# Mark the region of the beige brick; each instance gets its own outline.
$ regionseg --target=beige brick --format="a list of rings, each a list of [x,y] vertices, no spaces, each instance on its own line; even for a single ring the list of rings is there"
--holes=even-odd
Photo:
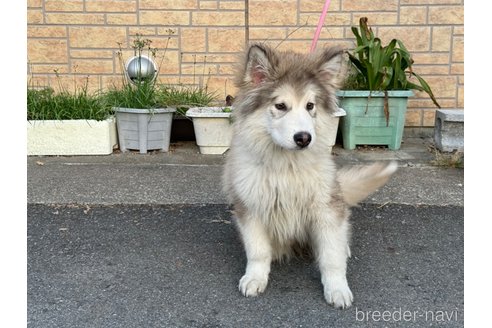
[[[413,59],[416,64],[449,64],[449,53],[413,53],[411,54]]]
[[[401,5],[408,5],[427,4],[432,4],[430,5],[439,4],[460,4],[464,1],[462,0],[400,0]]]
[[[453,38],[452,60],[454,62],[464,62],[464,37],[458,36],[454,37]]]
[[[29,75],[27,78],[28,87],[31,88],[40,88],[47,87],[50,85],[49,80],[49,76],[45,75]]]
[[[351,24],[353,26],[359,27],[359,22],[361,17],[368,17],[369,19],[368,23],[371,27],[379,25],[397,25],[398,16],[397,12],[380,12],[376,14],[378,15],[374,15],[374,13],[354,13],[353,18]]]
[[[190,21],[190,13],[185,11],[140,11],[140,24],[145,25],[169,25],[173,26],[178,25],[189,25]]]
[[[70,43],[71,47],[78,48],[118,48],[118,42],[122,43],[124,48],[126,45],[126,29],[118,27],[70,27],[69,29]]]
[[[464,90],[464,86],[458,86],[458,90],[457,107],[460,108],[464,108],[465,106],[464,97],[465,95]]]
[[[43,0],[27,0],[27,8],[41,8],[43,3]]]
[[[151,36],[156,35],[157,32],[155,31],[158,30],[154,27],[147,27],[138,26],[134,27],[129,27],[129,32],[128,30],[129,35],[134,36],[138,34],[142,35],[143,36]]]
[[[75,49],[71,49],[70,52],[70,57],[72,58],[87,59],[98,59],[103,58],[108,59],[112,59],[114,54],[112,50],[91,50]]]
[[[65,74],[69,72],[69,68],[68,65],[38,64],[32,64],[34,65],[30,65],[30,72],[33,74],[52,74],[56,71],[60,74]]]
[[[244,1],[223,1],[221,0],[220,2],[219,9],[232,10],[244,10],[245,6]]]
[[[422,122],[422,111],[420,110],[407,110],[406,114],[405,115],[405,126],[413,127],[420,126],[421,126]]]
[[[180,33],[179,32],[177,28],[162,27],[158,27],[157,30],[157,34],[159,35],[176,36]]]
[[[204,55],[200,54],[183,54],[181,58],[182,62],[185,63],[199,62],[216,63],[236,63],[240,57],[236,54],[208,54]]]
[[[368,0],[346,1],[346,0],[342,2],[342,10],[345,11],[396,11],[398,7],[398,0]]]
[[[113,68],[113,60],[101,59],[96,60],[92,59],[72,59],[71,62],[74,71],[81,74],[95,74],[114,73]]]
[[[462,26],[454,26],[453,31],[453,35],[464,35],[464,27]]]
[[[454,76],[422,76],[429,85],[431,87],[432,91],[436,98],[454,98],[456,94],[457,82],[457,78]],[[410,81],[417,83],[416,79],[411,79]]]
[[[351,13],[331,13],[325,18],[324,27],[351,25]],[[299,25],[303,25],[305,24],[308,26],[317,26],[319,21],[320,15],[319,13],[301,13],[299,16]]]
[[[43,22],[43,14],[41,10],[37,9],[28,9],[27,12],[27,24],[42,24]]]
[[[423,115],[423,126],[428,127],[435,126],[435,117],[436,109],[430,109],[428,110],[424,110],[422,111]]]
[[[318,41],[317,49],[327,48],[336,47],[340,47],[343,49],[350,49],[354,47],[354,46],[353,42],[346,40],[339,40],[327,39],[323,39]]]
[[[104,24],[104,14],[82,13],[48,13],[45,15],[46,23],[49,24],[64,24],[68,25],[77,24],[84,24],[88,25],[99,24]]]
[[[71,12],[76,11],[83,11],[84,0],[62,0],[64,1],[56,0],[44,0],[45,6],[45,10],[49,12],[50,11],[67,11]]]
[[[400,39],[404,44],[405,46],[410,52],[415,51],[425,51],[429,50],[430,46],[430,27],[379,27],[376,35],[380,37],[384,45],[386,45],[394,38]]]
[[[449,65],[413,65],[413,70],[414,72],[418,72],[419,75],[446,75],[450,73]]]
[[[308,12],[321,13],[323,8],[326,1],[324,0],[301,0],[299,4],[301,13],[302,12]],[[328,9],[328,12],[332,13],[340,8],[340,4],[341,0],[332,0]]]
[[[207,89],[211,92],[215,92],[220,99],[224,99],[227,94],[235,95],[238,90],[234,87],[233,80],[233,76],[211,76],[207,81]]]
[[[197,81],[193,81],[193,77],[183,76],[182,75],[176,76],[165,76],[161,75],[159,79],[160,82],[165,84],[168,85],[180,86],[184,85],[191,86],[191,85],[198,86]]]
[[[106,20],[109,26],[110,25],[136,25],[137,23],[137,17],[136,13],[126,14],[108,14],[110,13],[106,14]]]
[[[157,43],[155,44],[159,45],[160,52],[161,51],[162,51],[167,47],[168,50],[178,50],[179,48],[179,38],[177,37],[171,37],[167,36],[165,37],[159,38]],[[162,43],[162,47],[161,45]]]
[[[255,27],[251,27],[249,31],[249,36],[250,40],[258,40],[279,39],[283,39],[287,36],[286,29],[285,27],[260,28]]]
[[[208,43],[209,51],[214,52],[236,52],[243,51],[245,46],[245,34],[244,29],[220,29],[208,28]]]
[[[158,52],[155,62],[159,65],[159,74],[179,74],[179,51],[175,50],[168,50],[165,52]]]
[[[198,9],[198,0],[139,0],[139,9]]]
[[[178,49],[178,47],[179,41],[177,37],[165,36],[150,36],[148,37],[151,41],[151,45],[149,45],[153,48],[157,48],[158,52],[162,52],[166,50],[174,49]]]
[[[67,44],[67,40],[55,39],[27,39],[27,52],[29,61],[35,63],[65,63],[68,61]]]
[[[199,8],[202,10],[213,10],[218,9],[218,2],[216,1],[206,1],[200,0],[199,4]]]
[[[250,0],[249,5],[249,22],[251,26],[292,25],[296,25],[297,21],[297,1],[281,0],[274,0],[266,2],[261,0]]]
[[[136,0],[85,0],[86,7],[86,11],[93,12],[113,12],[111,13],[120,12],[135,12],[137,9]]]
[[[207,44],[206,43],[206,28],[182,28],[181,31],[181,50],[184,52],[205,52]]]
[[[218,74],[221,75],[231,75],[235,73],[236,71],[236,66],[233,64],[219,64],[218,67]]]
[[[408,104],[408,109],[416,109],[420,110],[425,109],[437,109],[437,107],[433,104],[432,100],[428,97],[426,93],[418,91],[414,91],[415,96],[409,99]],[[455,98],[440,98],[436,96],[438,102],[442,108],[455,108],[456,104]]]
[[[120,74],[118,75],[102,75],[101,78],[101,85],[103,90],[106,90],[114,88],[121,88],[124,84],[124,80],[123,76]]]
[[[300,53],[305,53],[309,52],[311,45],[311,40],[286,40],[280,43],[276,42],[277,43],[270,43],[270,45],[277,48],[277,50],[284,51],[292,51]],[[321,42],[319,42],[317,47],[320,47]]]
[[[119,53],[120,51],[115,52],[115,61],[118,61],[117,65],[118,64],[119,66],[119,57],[120,55],[123,62],[122,64],[124,64],[127,60],[135,55],[136,55],[134,50],[133,49],[124,47],[123,49],[122,47],[121,56]],[[142,52],[142,55],[149,56],[149,54],[146,49],[145,51]]]
[[[404,6],[400,8],[400,14],[399,18],[400,20],[400,24],[405,25],[421,25],[426,24],[427,16],[427,7],[411,6]]]
[[[441,27],[435,26],[432,30],[432,43],[431,50],[434,51],[450,51],[451,47],[451,35],[452,27],[447,26],[445,27]]]
[[[464,6],[436,6],[434,7],[429,7],[429,24],[464,24]]]
[[[464,75],[464,63],[455,63],[451,64],[450,74],[457,75]]]
[[[201,12],[192,12],[192,25],[199,26],[244,26],[244,12],[217,12],[213,11],[209,12],[203,11]]]
[[[65,91],[74,92],[76,89],[78,93],[83,88],[87,88],[88,93],[93,93],[100,89],[100,82],[98,76],[87,76],[87,74],[83,74],[79,75],[70,73],[66,75],[52,76],[50,78],[50,85],[54,88],[56,92]]]
[[[199,77],[203,77],[209,75],[216,75],[217,73],[217,65],[215,64],[205,64],[197,62],[198,63],[192,64],[182,64],[181,67],[181,73],[185,75],[190,75],[194,76],[198,79]]]
[[[46,37],[57,38],[66,37],[67,35],[67,28],[63,26],[28,26],[27,29],[27,36],[28,38],[35,37],[33,38],[40,37]]]
[[[182,53],[181,56],[181,62],[182,66],[184,64],[194,63],[194,64],[198,63],[209,62],[207,59],[207,55],[195,54],[188,54]]]
[[[304,27],[299,29],[297,28],[288,28],[288,38],[293,40],[298,39],[305,39],[312,40],[314,37],[316,31],[316,27]],[[344,27],[324,27],[321,31],[319,38],[343,39],[344,35]]]

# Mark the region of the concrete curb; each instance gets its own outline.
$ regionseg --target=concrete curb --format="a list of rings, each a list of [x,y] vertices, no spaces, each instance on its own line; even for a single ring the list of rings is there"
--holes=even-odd
[[[126,204],[223,204],[227,201],[221,191],[221,178],[224,155],[200,155],[196,146],[186,144],[180,146],[170,153],[156,153],[144,155],[133,153],[119,153],[108,156],[38,157],[28,157],[27,162],[28,182],[27,195],[28,203],[67,204],[96,204],[103,205]],[[347,152],[342,149],[334,149],[335,159],[338,165],[347,165],[362,164],[378,160],[396,160],[400,168],[387,185],[367,199],[365,203],[382,204],[393,203],[414,205],[463,206],[464,190],[464,173],[462,169],[434,167],[428,163],[433,158],[422,145],[411,151],[355,151]]]

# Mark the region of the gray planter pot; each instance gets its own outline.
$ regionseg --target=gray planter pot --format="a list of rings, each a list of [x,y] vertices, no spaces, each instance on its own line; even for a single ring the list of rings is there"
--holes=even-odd
[[[169,148],[173,115],[176,109],[172,108],[145,109],[123,108],[113,108],[115,112],[119,143],[120,150],[124,152],[128,150],[139,150],[140,153],[145,154],[149,150],[160,150],[167,153]]]

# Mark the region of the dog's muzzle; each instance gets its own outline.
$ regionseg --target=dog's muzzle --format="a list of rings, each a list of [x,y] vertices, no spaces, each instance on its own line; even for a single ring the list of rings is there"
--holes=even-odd
[[[307,147],[310,143],[312,139],[311,134],[310,134],[306,132],[299,132],[295,134],[294,135],[293,137],[295,142],[300,148],[304,148]]]

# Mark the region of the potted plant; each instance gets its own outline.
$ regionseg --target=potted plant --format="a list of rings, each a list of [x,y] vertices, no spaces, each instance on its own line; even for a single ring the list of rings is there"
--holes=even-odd
[[[160,101],[157,79],[158,71],[154,60],[156,56],[157,49],[150,47],[151,40],[142,38],[138,33],[133,43],[134,56],[128,60],[122,68],[124,72],[123,86],[119,88],[113,88],[107,91],[105,99],[115,112],[119,141],[119,146],[122,151],[132,149],[144,154],[149,150],[159,150],[167,152],[169,148],[173,115],[176,109],[168,106]],[[118,54],[119,60],[122,65],[122,52],[121,45]],[[142,54],[146,48],[147,55]]]
[[[196,139],[192,120],[188,117],[186,115],[187,110],[192,107],[205,107],[210,105],[216,98],[214,93],[210,93],[206,88],[195,86],[186,86],[182,85],[178,86],[161,86],[159,94],[159,100],[161,103],[165,103],[176,108],[176,112],[173,119],[171,134],[171,140],[178,141],[195,141]]]
[[[196,142],[199,148],[201,154],[223,154],[229,149],[232,138],[232,130],[231,119],[232,107],[226,106],[219,106],[215,107],[193,107],[187,110],[186,115],[192,119],[196,138]]]
[[[106,108],[102,102],[99,94],[89,94],[87,88],[87,83],[82,87],[76,87],[74,91],[70,92],[64,87],[58,94],[50,87],[38,89],[31,87],[27,87],[27,155],[107,155],[112,153],[114,148],[117,144],[116,126],[114,117],[111,111]]]
[[[357,42],[357,46],[352,53],[348,52],[350,72],[343,90],[337,92],[340,107],[346,111],[346,115],[341,120],[341,129],[344,149],[354,149],[357,144],[374,145],[387,145],[390,149],[395,150],[400,148],[403,133],[408,97],[413,95],[412,89],[426,92],[436,106],[440,108],[427,82],[412,70],[413,59],[401,40],[395,39],[391,40],[388,45],[382,46],[380,39],[375,37],[373,31],[368,25],[368,17],[361,17],[358,29],[352,26],[352,30]],[[416,78],[415,83],[408,80],[406,76]]]

